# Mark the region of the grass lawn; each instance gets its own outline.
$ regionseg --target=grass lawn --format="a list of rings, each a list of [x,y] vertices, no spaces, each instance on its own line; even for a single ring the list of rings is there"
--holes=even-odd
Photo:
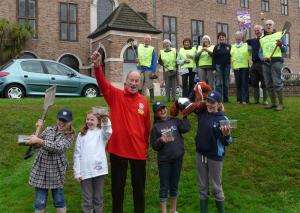
[[[238,128],[233,130],[234,144],[227,148],[223,171],[223,185],[226,199],[225,206],[226,212],[235,213],[300,213],[300,141],[299,126],[300,122],[299,98],[285,98],[285,109],[281,112],[276,112],[272,110],[264,110],[262,105],[240,105],[235,103],[225,104],[227,114],[230,118],[238,120]],[[34,189],[28,185],[28,178],[34,157],[26,161],[22,158],[27,148],[16,145],[17,134],[31,134],[35,129],[34,125],[42,112],[43,98],[26,98],[21,100],[14,100],[0,99],[0,142],[1,146],[0,163],[0,212],[9,213],[20,213],[33,212]],[[180,183],[180,193],[178,203],[178,213],[192,213],[199,212],[199,196],[196,183],[194,138],[197,125],[194,114],[190,118],[192,125],[192,130],[184,136],[186,149]],[[87,111],[93,106],[105,105],[103,98],[88,99],[84,98],[57,98],[54,105],[48,113],[45,126],[54,124],[57,110],[61,108],[70,108],[74,114],[74,125],[77,131],[81,128]],[[158,196],[159,186],[156,159],[156,153],[150,148],[150,158],[147,164],[146,197],[146,213],[156,213],[160,211]],[[81,212],[80,187],[73,177],[72,171],[74,143],[67,153],[69,165],[66,177],[65,192],[68,208],[68,212]],[[129,177],[127,179],[124,207],[126,213],[133,213],[132,196]],[[108,175],[105,181],[105,192],[104,196],[105,212],[111,212],[110,176]],[[51,196],[49,196],[47,212],[54,212]],[[209,202],[209,212],[216,212],[213,198]]]

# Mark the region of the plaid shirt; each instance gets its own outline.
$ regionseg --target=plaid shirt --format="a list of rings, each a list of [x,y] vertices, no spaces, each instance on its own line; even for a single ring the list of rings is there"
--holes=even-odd
[[[67,167],[67,161],[64,153],[71,144],[74,137],[67,137],[62,133],[57,132],[57,127],[55,126],[53,127],[47,127],[42,133],[39,137],[44,140],[44,146],[40,149],[38,154],[33,164],[29,180],[29,184],[35,187],[47,189],[63,188],[66,169]]]

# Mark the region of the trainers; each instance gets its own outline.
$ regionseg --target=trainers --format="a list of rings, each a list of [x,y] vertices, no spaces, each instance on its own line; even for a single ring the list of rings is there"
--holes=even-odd
[[[246,105],[248,103],[246,102],[242,102],[243,105]]]
[[[264,101],[263,105],[264,103],[264,105],[268,105],[268,101]]]
[[[265,104],[264,109],[271,109],[276,108],[276,105],[266,105]]]
[[[276,106],[278,107],[275,108],[276,111],[282,111],[283,109],[283,105],[280,104]]]

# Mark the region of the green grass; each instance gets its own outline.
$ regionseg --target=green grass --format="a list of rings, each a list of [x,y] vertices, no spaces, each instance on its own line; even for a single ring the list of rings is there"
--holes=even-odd
[[[262,105],[241,105],[233,103],[225,105],[227,114],[230,118],[238,120],[238,128],[233,130],[234,144],[227,148],[223,171],[223,185],[226,199],[225,208],[228,213],[300,213],[300,143],[299,125],[300,115],[298,111],[299,105],[299,98],[285,98],[285,108],[281,113],[270,110],[264,110]],[[28,98],[20,100],[14,100],[0,99],[0,142],[1,146],[0,163],[0,212],[11,213],[21,212],[19,213],[33,212],[34,189],[28,183],[28,178],[34,157],[24,162],[23,157],[26,147],[17,146],[16,139],[18,134],[30,134],[35,130],[34,125],[42,112],[43,98]],[[196,182],[195,161],[195,150],[194,139],[196,128],[196,121],[193,114],[190,118],[192,125],[192,130],[184,136],[186,149],[180,183],[180,193],[178,203],[178,212],[183,213],[190,213],[199,212],[199,196]],[[57,98],[55,104],[48,113],[45,126],[54,124],[57,110],[61,108],[71,108],[74,113],[74,127],[79,130],[85,118],[85,113],[93,106],[105,105],[103,98],[90,99],[80,98]],[[156,153],[150,148],[150,159],[147,163],[146,198],[146,213],[159,213],[158,189],[159,185],[156,158]],[[72,158],[75,142],[67,152],[69,165],[66,177],[65,194],[69,212],[81,212],[80,201],[80,188],[77,182],[73,179],[72,170]],[[133,213],[133,208],[131,187],[129,178],[127,178],[124,207],[126,213]],[[111,212],[110,176],[108,175],[105,181],[105,212]],[[54,212],[51,196],[49,196],[47,211]],[[209,203],[209,212],[216,212],[212,196]]]

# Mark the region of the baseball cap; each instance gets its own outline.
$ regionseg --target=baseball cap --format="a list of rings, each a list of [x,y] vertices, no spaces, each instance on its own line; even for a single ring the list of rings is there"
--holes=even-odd
[[[71,111],[67,109],[63,109],[59,110],[57,114],[57,118],[60,119],[65,120],[67,122],[71,122],[72,120],[72,111]]]
[[[163,103],[158,101],[159,102],[155,102],[152,106],[153,112],[155,113],[161,109],[165,108],[167,106]]]
[[[217,102],[222,102],[222,98],[219,92],[215,91],[213,91],[209,93],[207,97],[207,99]]]

